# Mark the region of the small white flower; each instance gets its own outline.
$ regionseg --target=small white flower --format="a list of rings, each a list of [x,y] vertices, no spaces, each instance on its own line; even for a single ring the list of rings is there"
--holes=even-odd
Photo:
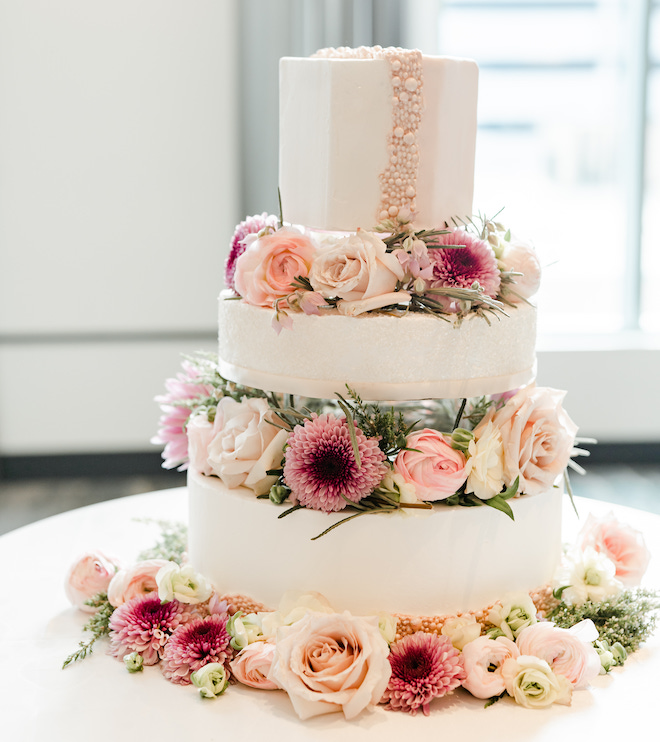
[[[604,555],[591,547],[587,547],[583,551],[575,550],[566,556],[555,577],[554,584],[558,587],[568,586],[561,594],[562,600],[569,605],[581,605],[587,601],[598,602],[615,597],[622,591],[623,585],[616,577],[616,568],[613,562]]]
[[[508,593],[501,602],[496,604],[490,611],[488,615],[488,621],[498,628],[497,635],[502,635],[512,640],[516,638],[523,629],[537,622],[536,613],[536,608],[529,594],[525,592]]]
[[[378,623],[381,634],[388,644],[392,644],[394,641],[396,636],[397,620],[394,616],[386,612],[380,612],[378,615]]]
[[[190,565],[180,566],[173,562],[168,562],[156,573],[156,582],[158,586],[158,594],[161,602],[169,602],[175,599],[181,603],[196,604],[206,601],[211,596],[212,590],[210,583],[201,575],[194,570]]]
[[[200,695],[204,698],[213,698],[224,693],[228,685],[229,681],[227,673],[223,665],[219,663],[209,663],[191,674],[190,678],[193,685],[199,689]]]
[[[461,652],[466,645],[475,640],[480,636],[481,630],[481,625],[477,622],[475,617],[471,614],[465,616],[448,618],[444,623],[441,630],[441,634],[447,636],[451,641],[453,646]]]
[[[478,437],[470,441],[468,445],[469,457],[466,464],[467,480],[466,493],[473,493],[482,500],[489,499],[501,492],[504,481],[504,448],[500,431],[490,420],[483,429],[479,431]]]

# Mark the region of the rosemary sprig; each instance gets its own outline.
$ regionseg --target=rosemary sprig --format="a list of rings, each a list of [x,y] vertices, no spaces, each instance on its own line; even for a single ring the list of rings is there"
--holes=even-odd
[[[85,625],[82,630],[91,632],[92,638],[87,641],[80,641],[78,650],[67,657],[62,666],[62,669],[75,662],[85,659],[88,655],[92,653],[95,643],[110,633],[109,622],[114,608],[109,602],[105,593],[100,593],[85,603],[97,609],[96,611]]]

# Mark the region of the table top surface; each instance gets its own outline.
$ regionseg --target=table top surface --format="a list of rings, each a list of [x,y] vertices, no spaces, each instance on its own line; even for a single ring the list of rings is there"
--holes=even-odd
[[[3,738],[11,741],[36,740],[98,741],[115,740],[125,735],[138,740],[142,734],[164,740],[196,737],[206,740],[226,740],[228,734],[268,735],[272,739],[302,740],[327,739],[339,732],[346,741],[362,740],[369,731],[376,730],[381,739],[400,739],[402,733],[423,740],[445,735],[468,742],[488,737],[513,742],[577,739],[579,733],[592,740],[598,734],[631,734],[640,720],[656,714],[660,660],[660,637],[658,633],[620,668],[596,679],[589,690],[574,692],[572,707],[557,706],[533,712],[503,701],[483,710],[483,703],[461,690],[433,702],[430,717],[388,712],[380,708],[347,723],[339,713],[300,723],[283,691],[258,691],[234,685],[220,698],[204,701],[192,687],[175,686],[162,678],[157,666],[129,676],[122,663],[106,655],[102,645],[88,659],[62,670],[62,663],[84,637],[81,630],[89,616],[70,607],[63,591],[64,576],[73,560],[84,551],[100,550],[130,564],[142,550],[153,546],[160,532],[158,525],[137,519],[187,520],[187,499],[184,487],[114,500],[64,513],[21,528],[0,537],[0,554],[5,574],[0,595],[0,704]],[[612,511],[623,521],[643,531],[650,549],[655,555],[643,584],[660,587],[660,516],[611,504],[576,498],[580,522],[566,499],[564,517],[564,537],[571,541],[589,511],[597,515]]]

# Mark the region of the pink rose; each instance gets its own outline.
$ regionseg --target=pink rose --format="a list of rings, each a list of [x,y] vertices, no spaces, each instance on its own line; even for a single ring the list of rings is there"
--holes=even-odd
[[[645,544],[642,533],[628,525],[620,522],[611,511],[608,515],[598,518],[590,514],[580,533],[579,540],[581,550],[590,547],[610,558],[616,568],[616,577],[627,586],[633,586],[639,584],[648,566],[651,556]]]
[[[466,480],[466,459],[462,453],[452,448],[447,438],[437,431],[427,428],[409,435],[406,442],[406,447],[413,450],[402,450],[395,459],[394,466],[395,471],[403,476],[406,482],[414,485],[418,500],[434,501],[445,499],[456,492]]]
[[[270,233],[251,242],[243,254],[237,259],[234,280],[236,290],[247,303],[272,308],[277,300],[294,292],[293,281],[298,276],[306,277],[309,273],[316,248],[309,238],[293,228],[283,228],[273,233]]]
[[[484,635],[466,644],[462,651],[463,665],[467,676],[462,685],[475,697],[485,699],[501,695],[505,689],[505,682],[502,672],[502,666],[507,659],[516,659],[520,653],[515,643],[502,635],[494,640]]]
[[[94,613],[96,609],[84,603],[99,593],[106,592],[111,581],[119,568],[119,563],[99,552],[91,552],[83,555],[74,562],[69,569],[65,581],[65,593],[70,602],[76,607],[85,612]]]
[[[112,579],[108,587],[108,600],[115,608],[138,596],[145,595],[152,592],[158,593],[158,587],[156,581],[156,575],[161,568],[169,564],[168,560],[158,559],[141,561],[129,568],[119,570]]]
[[[278,685],[267,677],[271,667],[275,650],[275,644],[270,642],[257,641],[247,645],[230,663],[230,667],[233,677],[241,683],[254,688],[265,689],[278,689]]]
[[[601,666],[600,658],[592,642],[598,638],[598,632],[591,619],[582,621],[568,629],[560,628],[549,622],[539,622],[524,629],[517,637],[516,644],[521,655],[531,655],[545,660],[551,667],[555,674],[565,676],[576,689],[585,687],[599,674]]]
[[[570,458],[574,444],[577,427],[564,411],[561,403],[565,395],[562,391],[530,385],[521,389],[498,411],[493,413],[493,407],[474,432],[477,439],[483,427],[491,421],[501,432],[504,449],[504,482],[508,487],[519,477],[519,493],[538,494],[550,488],[564,470]]]
[[[276,648],[268,677],[287,692],[297,714],[303,720],[323,714],[343,711],[345,718],[350,720],[366,709],[372,710],[379,702],[386,690],[391,673],[391,666],[388,659],[389,648],[380,631],[377,617],[364,618],[354,617],[347,612],[341,614],[325,614],[309,613],[299,621],[290,626],[282,627],[278,630]]]

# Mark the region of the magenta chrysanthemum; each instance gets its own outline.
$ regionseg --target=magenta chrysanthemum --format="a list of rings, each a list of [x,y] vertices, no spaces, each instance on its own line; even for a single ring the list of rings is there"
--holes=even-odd
[[[285,452],[284,481],[291,490],[291,500],[296,504],[326,512],[339,511],[348,505],[345,498],[356,503],[368,495],[379,484],[386,472],[385,456],[379,448],[377,438],[367,438],[359,428],[355,428],[360,464],[356,460],[347,422],[330,414],[314,415],[302,425],[296,426],[288,439]]]
[[[236,226],[234,233],[231,240],[229,254],[225,266],[225,283],[228,288],[235,291],[234,281],[235,265],[238,258],[246,249],[245,238],[250,234],[256,234],[266,227],[271,227],[277,230],[278,222],[278,218],[273,215],[269,215],[265,212],[259,215],[250,216]]]
[[[163,460],[162,468],[169,469],[179,466],[179,471],[187,470],[188,448],[188,440],[185,428],[191,413],[191,408],[182,403],[186,401],[209,396],[213,394],[213,386],[199,383],[199,373],[195,366],[185,361],[182,365],[183,372],[165,381],[166,394],[157,396],[155,400],[160,404],[162,413],[159,422],[160,426],[157,435],[150,440],[152,444],[165,446],[162,455]]]
[[[190,609],[176,600],[163,604],[155,592],[143,596],[139,596],[123,604],[114,611],[110,619],[110,654],[121,659],[127,654],[137,652],[141,655],[145,665],[155,665],[162,656],[163,649],[172,633],[190,618]]]
[[[465,676],[459,653],[453,646],[448,637],[420,632],[406,636],[392,645],[389,658],[392,669],[392,674],[385,693],[381,701],[389,710],[401,710],[415,715],[420,707],[425,715],[429,715],[429,703],[434,698],[443,696],[460,685]]]
[[[495,298],[499,290],[501,279],[495,256],[489,245],[484,241],[462,229],[456,229],[451,233],[439,235],[434,241],[433,245],[465,245],[461,248],[433,248],[428,251],[433,264],[433,277],[430,283],[431,288],[470,288],[475,281],[481,285],[486,295]]]
[[[233,651],[230,645],[231,637],[227,631],[226,624],[229,617],[228,613],[224,612],[193,620],[176,630],[170,638],[163,653],[161,669],[165,677],[173,683],[182,684],[190,684],[190,674],[209,663],[217,663],[226,664],[229,672],[228,662],[233,658]]]

